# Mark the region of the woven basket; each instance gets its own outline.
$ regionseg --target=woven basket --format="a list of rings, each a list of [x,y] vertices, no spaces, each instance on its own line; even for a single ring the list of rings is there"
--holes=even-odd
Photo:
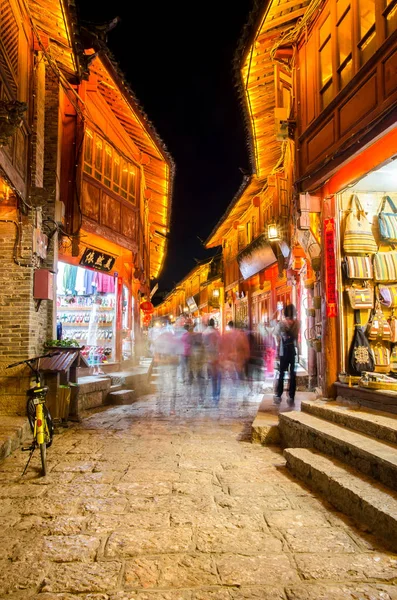
[[[365,388],[368,389],[379,390],[396,391],[397,393],[397,380],[395,383],[391,382],[381,382],[371,381],[367,382],[361,381],[359,383],[359,387]]]

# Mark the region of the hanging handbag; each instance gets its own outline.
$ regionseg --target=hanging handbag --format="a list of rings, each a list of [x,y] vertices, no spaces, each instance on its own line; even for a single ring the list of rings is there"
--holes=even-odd
[[[378,219],[380,235],[382,241],[389,242],[397,242],[397,209],[390,197],[386,195],[382,198],[382,202],[380,211],[378,215]],[[386,205],[387,203],[387,207],[388,211],[385,211]]]
[[[374,305],[374,295],[373,288],[367,287],[357,288],[351,287],[346,290],[350,305],[352,309],[372,309]]]
[[[387,307],[392,307],[393,308],[397,307],[397,285],[385,285],[379,284],[377,292],[377,296],[381,304]]]
[[[397,343],[397,319],[395,316],[393,310],[392,313],[388,320],[390,327],[391,332],[391,336],[390,341],[393,343]]]
[[[397,345],[395,346],[394,346],[390,356],[390,371],[394,373],[397,373]]]
[[[397,251],[387,251],[385,252],[379,252],[375,255],[373,260],[374,272],[374,277],[375,281],[380,282],[392,282],[397,281]]]
[[[373,340],[378,340],[391,341],[391,329],[390,324],[385,317],[380,307],[380,303],[376,301],[375,310],[373,310],[367,325],[367,331],[366,331],[368,339]]]
[[[374,368],[375,372],[386,373],[390,372],[390,349],[380,343],[376,343],[378,344],[371,346],[371,350],[374,358]]]
[[[373,372],[374,368],[374,357],[369,344],[368,340],[365,335],[360,322],[360,314],[358,310],[354,310],[354,316],[355,328],[349,354],[349,365],[351,374],[358,375],[366,371]]]
[[[361,205],[357,195],[353,194],[350,199],[346,221],[343,246],[344,252],[349,255],[370,255],[374,254],[378,251],[378,247],[372,232],[372,228]]]
[[[348,279],[353,279],[368,280],[373,279],[373,268],[372,261],[370,257],[346,256],[343,261],[342,266],[344,270],[345,274]]]

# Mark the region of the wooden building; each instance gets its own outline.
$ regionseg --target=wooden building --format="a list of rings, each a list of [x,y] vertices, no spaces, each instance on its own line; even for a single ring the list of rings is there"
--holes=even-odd
[[[233,319],[238,327],[250,329],[256,334],[259,345],[264,350],[266,328],[272,319],[280,318],[282,307],[293,301],[300,308],[304,306],[306,290],[302,282],[308,277],[306,261],[302,261],[303,252],[295,235],[293,188],[295,151],[293,136],[293,79],[290,69],[275,61],[271,51],[285,29],[293,28],[305,12],[308,2],[272,1],[263,3],[258,13],[254,14],[237,51],[237,65],[240,90],[248,134],[251,168],[251,175],[246,177],[226,212],[206,241],[206,247],[222,246],[225,293],[223,311],[224,324]],[[307,366],[308,352],[303,352],[303,362]]]
[[[140,324],[139,304],[141,297],[149,293],[150,280],[158,277],[164,261],[169,225],[173,175],[173,162],[106,48],[104,26],[90,31],[79,26],[73,4],[67,0],[4,0],[1,4],[0,35],[0,306],[0,412],[25,414],[25,391],[29,386],[29,374],[21,368],[5,371],[6,364],[42,353],[45,342],[56,337],[61,328],[63,337],[74,338],[85,346],[92,364],[99,368],[104,363],[111,364],[114,370],[122,360],[132,360]]]
[[[70,291],[64,287],[58,292],[58,318],[72,337],[82,335],[81,339],[93,361],[107,364],[133,360],[135,345],[140,334],[141,318],[139,307],[143,298],[149,296],[151,280],[159,276],[164,260],[169,229],[173,171],[173,161],[125,80],[104,43],[102,30],[94,27],[91,31],[83,27],[81,35],[85,58],[89,66],[89,76],[76,87],[76,102],[71,102],[64,108],[63,119],[65,137],[63,166],[61,176],[66,213],[66,233],[77,233],[71,245],[66,236],[58,258],[64,265],[98,271],[101,288],[91,285],[90,276],[84,273],[88,288],[84,289],[73,306],[68,306]],[[97,331],[90,332],[92,305],[101,302],[98,309],[100,326]],[[74,310],[82,315],[86,326],[74,321]],[[103,281],[103,271],[115,282],[109,284]]]
[[[5,366],[9,363],[42,353],[45,340],[54,337],[54,295],[51,287],[52,271],[56,271],[58,237],[57,212],[60,200],[60,155],[62,127],[59,116],[62,98],[72,91],[72,86],[84,75],[85,69],[75,35],[76,19],[73,8],[65,0],[31,0],[20,2],[4,0],[1,5],[0,34],[0,303],[2,307],[0,318],[0,410],[4,413],[25,414],[25,390],[29,387],[30,375],[22,367],[5,372]],[[42,274],[48,285],[43,285]]]
[[[311,223],[316,221],[322,248],[322,268],[315,281],[315,296],[322,299],[316,312],[317,336],[323,339],[321,357],[321,382],[324,396],[335,396],[339,386],[339,393],[348,393],[338,379],[346,380],[342,374],[352,372],[349,359],[354,329],[353,309],[347,298],[347,289],[355,287],[379,291],[379,283],[369,275],[365,280],[353,280],[341,269],[346,255],[343,244],[346,221],[353,194],[357,197],[370,223],[379,248],[380,261],[394,247],[380,236],[378,219],[385,195],[395,202],[397,198],[397,170],[395,164],[397,142],[397,0],[329,0],[318,4],[303,14],[301,22],[285,36],[279,39],[273,53],[278,60],[295,74],[296,112],[296,187],[303,212],[308,211]],[[376,405],[375,394],[356,387],[349,394],[359,394],[368,405]],[[369,310],[360,310],[361,325],[365,326],[369,317]],[[298,235],[304,235],[308,220],[298,221]],[[387,351],[393,349],[387,341],[380,339],[380,345]],[[390,318],[390,308],[383,306],[384,315]],[[355,254],[360,255],[359,243]],[[397,283],[390,279],[386,285]]]
[[[151,324],[155,326],[164,323],[181,323],[186,320],[190,323],[207,325],[209,319],[213,318],[217,327],[222,328],[221,310],[223,303],[223,290],[221,257],[218,255],[212,258],[204,260],[198,263],[155,308]]]

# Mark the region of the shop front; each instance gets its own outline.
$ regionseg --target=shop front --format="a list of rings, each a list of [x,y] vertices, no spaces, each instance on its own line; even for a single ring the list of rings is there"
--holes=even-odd
[[[397,165],[390,150],[395,147],[393,140],[397,138],[395,129],[373,144],[335,174],[322,189],[323,195],[323,206],[324,300],[323,313],[324,327],[327,333],[324,356],[325,371],[324,378],[329,387],[335,382],[335,394],[355,398],[368,406],[397,412],[397,402],[393,395],[387,396],[388,391],[394,392],[397,388],[397,313],[397,255],[395,250],[397,241]],[[378,396],[377,390],[383,390]]]
[[[136,303],[139,299],[139,290],[132,282],[131,266],[132,258],[125,249],[109,243],[111,250],[104,251],[98,250],[99,245],[96,239],[96,245],[82,245],[76,258],[68,248],[59,254],[56,289],[57,301],[56,315],[58,336],[61,335],[63,340],[75,340],[83,349],[81,353],[95,373],[101,372],[106,365],[114,367],[121,363],[125,365],[134,359],[135,332],[140,326],[136,313]]]

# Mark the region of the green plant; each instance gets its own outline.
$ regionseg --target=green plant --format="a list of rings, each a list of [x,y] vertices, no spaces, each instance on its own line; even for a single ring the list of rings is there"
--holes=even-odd
[[[79,342],[76,340],[72,338],[65,338],[61,340],[56,339],[47,341],[46,344],[47,347],[79,347]]]

